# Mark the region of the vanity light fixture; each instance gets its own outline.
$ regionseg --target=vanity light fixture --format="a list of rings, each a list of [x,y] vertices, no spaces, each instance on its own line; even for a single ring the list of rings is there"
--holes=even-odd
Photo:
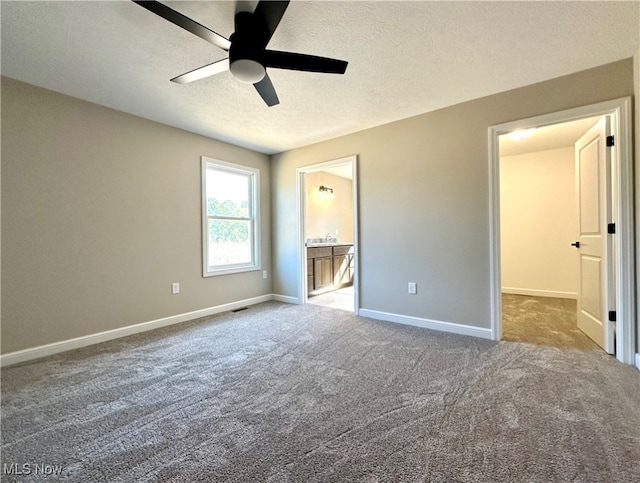
[[[333,198],[334,196],[334,189],[329,187],[322,185],[320,186],[319,187],[319,196],[325,198]]]

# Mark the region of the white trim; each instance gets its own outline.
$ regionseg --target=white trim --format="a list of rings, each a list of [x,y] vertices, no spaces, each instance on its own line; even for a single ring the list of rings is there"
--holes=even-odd
[[[365,309],[360,309],[359,316],[380,320],[419,327],[427,329],[488,339],[492,339],[491,329],[483,328],[448,322],[434,320],[416,317]]]
[[[500,340],[502,332],[501,319],[500,230],[500,214],[499,157],[498,136],[516,129],[545,126],[595,116],[611,116],[613,133],[616,138],[614,156],[616,160],[614,178],[617,188],[614,204],[615,219],[617,233],[614,237],[616,265],[615,283],[617,290],[614,307],[617,312],[616,333],[616,358],[625,364],[633,364],[635,337],[635,313],[634,244],[633,163],[631,155],[631,98],[627,97],[590,105],[488,127],[489,164],[490,282],[491,339]]]
[[[501,238],[500,215],[500,197],[499,144],[498,136],[502,133],[497,126],[491,126],[488,131],[489,169],[489,234],[490,251],[489,253],[490,263],[489,271],[490,295],[491,340],[501,341],[502,333],[501,264]]]
[[[202,255],[203,277],[208,277],[261,270],[261,249],[260,222],[260,169],[207,157],[201,155],[201,177]],[[209,168],[235,173],[247,177],[250,183],[249,196],[249,202],[251,206],[251,216],[244,218],[236,218],[240,221],[249,221],[252,234],[251,238],[252,252],[250,262],[209,267],[208,262],[208,230],[209,216],[207,212],[206,183],[206,173]]]
[[[617,141],[614,147],[615,162],[614,182],[618,189],[614,201],[614,208],[616,228],[615,243],[616,275],[616,284],[617,290],[615,302],[615,309],[617,314],[616,333],[616,346],[617,358],[621,361],[629,364],[633,364],[636,334],[636,319],[635,274],[633,269],[635,265],[634,220],[635,213],[634,198],[634,165],[632,152],[633,140],[631,104],[631,98],[620,99],[620,105],[613,117],[614,123],[613,127]]]
[[[577,299],[577,294],[573,292],[551,291],[547,290],[531,289],[511,287],[502,287],[501,292],[508,294],[531,296],[554,298],[567,299]]]
[[[635,364],[639,371],[640,369],[640,353],[636,353],[635,356]]]
[[[0,355],[0,367],[6,366],[92,345],[155,329],[188,321],[260,303],[275,300],[275,295],[269,294],[211,307],[145,322],[62,341]]]
[[[287,296],[278,294],[272,294],[272,300],[285,303],[292,304],[299,304],[299,299],[296,297]]]
[[[358,178],[357,155],[351,155],[346,157],[302,167],[296,169],[296,215],[298,222],[298,241],[297,262],[298,284],[298,304],[306,304],[308,299],[307,288],[307,267],[303,260],[305,256],[304,218],[305,208],[305,194],[304,174],[321,171],[334,167],[350,164],[352,169],[353,224],[354,278],[354,315],[359,315],[360,308],[359,273],[359,224],[358,215],[359,211],[358,204]]]
[[[298,305],[307,303],[307,290],[305,286],[307,282],[307,267],[303,260],[305,256],[304,214],[306,209],[305,200],[306,202],[304,176],[304,172],[300,167],[296,171],[296,218],[298,225],[298,235],[296,261],[297,267],[296,273],[298,274],[298,287],[297,292],[298,296],[297,301]]]

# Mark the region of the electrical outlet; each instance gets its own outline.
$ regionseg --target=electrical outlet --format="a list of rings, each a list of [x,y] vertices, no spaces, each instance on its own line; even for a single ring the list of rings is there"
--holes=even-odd
[[[408,285],[408,293],[411,294],[417,294],[417,283],[413,282],[409,282]]]
[[[180,283],[172,283],[172,294],[179,294],[180,292]]]
[[[263,279],[267,279],[268,278],[268,274],[266,270],[264,271],[263,272]]]

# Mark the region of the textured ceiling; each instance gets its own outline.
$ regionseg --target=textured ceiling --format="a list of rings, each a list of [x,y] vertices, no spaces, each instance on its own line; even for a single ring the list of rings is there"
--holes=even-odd
[[[225,57],[226,53],[130,2],[22,2],[1,1],[2,75],[147,118],[267,153],[274,153],[368,128],[477,98],[631,57],[639,46],[640,2],[330,2],[292,1],[268,48],[333,57],[350,61],[345,75],[328,75],[270,69],[269,73],[280,98],[280,105],[268,109],[251,85],[241,84],[227,73],[185,85],[170,83],[169,78]],[[165,2],[170,6],[227,37],[232,33],[235,2]]]

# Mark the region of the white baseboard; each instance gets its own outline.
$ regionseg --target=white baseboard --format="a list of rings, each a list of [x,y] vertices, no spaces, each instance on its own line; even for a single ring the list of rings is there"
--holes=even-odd
[[[640,353],[636,353],[635,356],[635,364],[639,371],[640,369]]]
[[[555,298],[572,299],[577,299],[577,293],[573,292],[569,292],[555,291],[532,289],[509,287],[502,287],[501,291],[502,293],[520,295],[532,296],[545,297]]]
[[[299,298],[295,297],[294,297],[276,294],[272,294],[272,300],[291,304],[300,304]]]
[[[150,321],[67,340],[0,355],[0,367],[11,365],[95,344],[143,332],[224,312],[247,306],[278,299],[273,294],[269,294],[211,307]]]
[[[477,337],[487,339],[491,339],[491,330],[487,328],[481,328],[460,324],[421,318],[390,313],[360,308],[358,316],[367,317],[375,319],[420,327],[435,330],[452,333]]]
[[[185,313],[107,331],[5,354],[0,356],[0,367],[3,367],[63,352],[88,346],[135,334],[232,310],[243,307],[273,300],[285,303],[299,304],[298,298],[276,294],[270,294]],[[358,315],[375,319],[415,326],[440,331],[491,339],[491,330],[453,323],[395,314],[365,309],[360,309]]]

